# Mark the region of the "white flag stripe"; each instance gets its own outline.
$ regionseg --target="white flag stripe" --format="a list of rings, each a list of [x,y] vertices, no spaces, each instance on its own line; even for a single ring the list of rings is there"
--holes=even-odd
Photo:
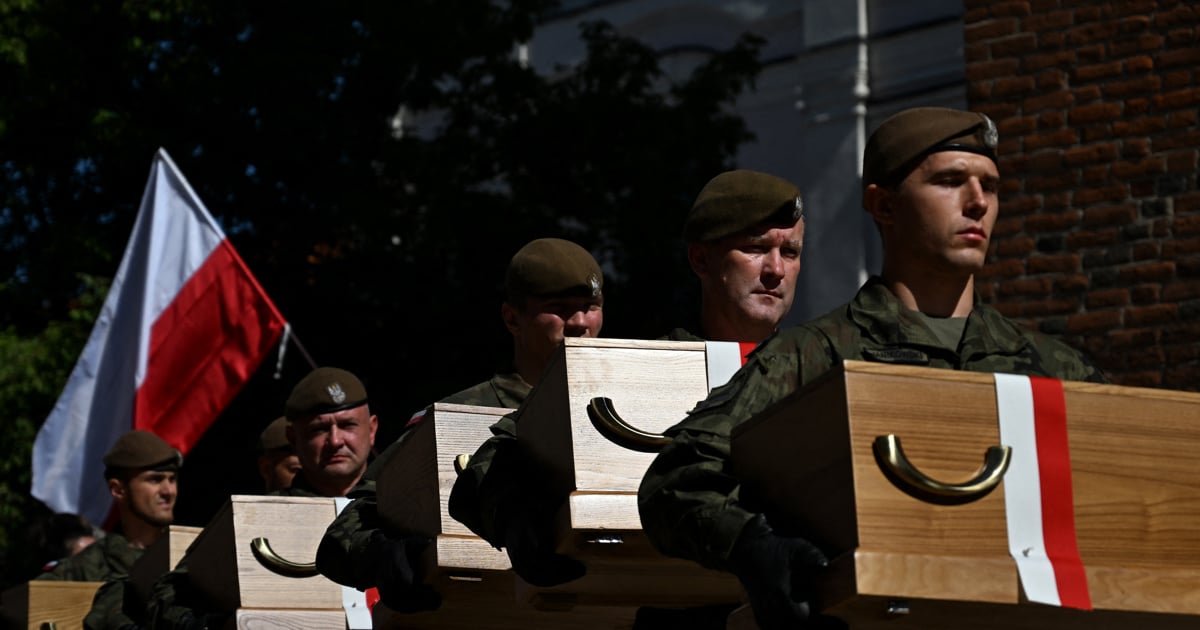
[[[365,593],[354,588],[342,585],[342,605],[346,615],[347,625],[348,630],[369,630],[373,627],[372,622],[371,612],[367,604]],[[340,515],[351,500],[345,497],[335,497],[336,514]]]
[[[1009,545],[1010,553],[1016,562],[1022,586],[1029,601],[1053,605],[1061,605],[1054,570],[1047,556],[1043,533],[1043,523],[1033,395],[1029,379],[1027,376],[994,373],[1001,443],[1013,448],[1009,467],[1004,477],[1004,488]]]
[[[710,391],[715,388],[725,384],[742,365],[742,358],[740,344],[736,342],[728,342],[706,341],[706,351],[708,386]]]

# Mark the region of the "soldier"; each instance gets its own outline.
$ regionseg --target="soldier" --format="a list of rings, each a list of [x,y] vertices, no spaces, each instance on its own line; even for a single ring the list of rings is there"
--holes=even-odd
[[[76,555],[65,559],[35,579],[106,582],[95,594],[92,608],[83,622],[88,629],[117,628],[134,624],[133,620],[122,611],[127,595],[126,580],[130,569],[148,546],[155,542],[173,520],[173,510],[177,496],[177,476],[182,463],[182,455],[156,435],[148,431],[134,430],[122,435],[104,457],[105,477],[116,508],[119,521],[117,528]]]
[[[287,416],[281,416],[269,424],[260,435],[259,440],[257,467],[264,484],[264,491],[270,493],[290,487],[295,476],[300,470],[299,459],[287,436]]]
[[[732,475],[729,461],[731,429],[847,359],[921,365],[951,369],[1050,376],[1068,380],[1105,381],[1102,375],[1085,357],[1065,344],[1017,325],[980,301],[974,290],[974,275],[983,266],[998,211],[999,174],[996,161],[997,132],[992,121],[982,114],[942,108],[915,108],[890,116],[870,137],[864,155],[864,206],[880,230],[884,252],[882,276],[869,279],[851,302],[812,322],[782,331],[758,347],[742,370],[666,433],[672,440],[650,466],[639,491],[640,518],[651,542],[665,554],[691,559],[705,566],[734,573],[745,587],[761,629],[819,626],[831,620],[810,613],[811,582],[828,563],[822,551],[802,538],[780,534],[763,515],[741,503],[739,480]]]
[[[517,409],[541,377],[543,369],[565,337],[597,337],[603,322],[603,273],[593,257],[583,247],[564,239],[544,238],[529,242],[512,257],[505,276],[506,299],[501,306],[501,317],[513,340],[513,372],[502,374],[443,399],[442,402]],[[415,597],[411,596],[420,581],[413,570],[415,558],[429,541],[384,534],[372,491],[354,490],[355,499],[329,527],[316,556],[318,569],[333,581],[361,589],[377,586],[384,604],[402,612],[438,606],[423,588],[417,588]],[[502,462],[494,471],[497,476],[516,474],[507,466],[515,440],[515,422],[507,415],[492,427],[493,437],[472,456],[470,465],[459,479],[481,480],[497,458]],[[463,515],[463,494],[450,510],[470,526],[482,528],[481,519]],[[370,479],[399,448],[393,445],[380,456],[366,476]],[[474,513],[474,498],[466,509]],[[488,538],[499,547],[502,541],[497,538]]]
[[[701,282],[701,305],[696,335],[684,327],[673,330],[665,337],[672,340],[761,342],[774,332],[791,308],[800,267],[804,228],[803,207],[799,191],[795,185],[774,175],[748,170],[722,172],[710,180],[699,193],[685,221],[684,230],[689,265]]]
[[[294,387],[285,404],[285,434],[301,468],[288,487],[277,489],[268,493],[275,496],[341,497],[360,482],[366,470],[378,425],[378,417],[370,413],[366,388],[358,377],[346,370],[332,367],[321,367],[313,370]],[[156,581],[146,613],[150,628],[197,630],[223,622],[227,612],[217,610],[191,585],[186,564],[182,560],[179,565]],[[362,483],[361,487],[374,493],[374,481]],[[275,427],[276,420],[263,434],[268,435]]]
[[[49,571],[40,575],[35,579],[77,581],[105,581],[114,577],[125,575],[147,546],[156,541],[173,519],[173,510],[177,496],[177,475],[182,462],[182,455],[152,432],[136,430],[123,434],[104,456],[105,477],[117,511],[118,525],[113,531],[78,554],[60,562]]]

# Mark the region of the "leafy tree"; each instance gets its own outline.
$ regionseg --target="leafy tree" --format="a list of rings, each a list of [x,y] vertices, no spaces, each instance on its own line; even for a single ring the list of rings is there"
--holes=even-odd
[[[60,388],[79,348],[51,335],[49,326],[68,323],[85,285],[78,274],[109,275],[115,269],[132,225],[154,150],[167,148],[318,363],[348,367],[365,378],[388,441],[413,410],[482,379],[508,360],[509,339],[498,318],[504,264],[515,250],[533,237],[570,237],[595,252],[606,268],[606,336],[651,338],[687,321],[698,306],[680,235],[684,213],[704,181],[731,165],[736,148],[750,136],[730,107],[758,73],[758,40],[748,35],[727,51],[716,51],[683,82],[664,75],[656,52],[599,22],[581,26],[588,53],[583,62],[545,77],[524,66],[513,52],[553,7],[548,0],[411,0],[401,3],[303,3],[284,6],[230,1],[156,0],[136,3],[0,0],[0,216],[0,321],[14,350],[51,352],[58,362],[42,376],[50,393]],[[272,358],[193,452],[184,468],[179,519],[202,525],[228,489],[254,489],[248,449],[259,429],[277,415],[291,384],[308,369],[292,350],[277,381]],[[19,440],[26,446],[54,396],[39,399]],[[15,386],[5,378],[0,397]]]

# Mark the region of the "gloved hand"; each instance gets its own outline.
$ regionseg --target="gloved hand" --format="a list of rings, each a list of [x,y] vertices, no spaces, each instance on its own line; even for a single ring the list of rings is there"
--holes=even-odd
[[[534,586],[547,587],[558,585],[580,578],[586,573],[586,568],[581,562],[556,552],[554,548],[555,540],[553,524],[554,510],[545,503],[528,500],[510,506],[504,525],[503,545],[507,553],[515,573],[525,581]]]
[[[430,538],[422,536],[389,537],[382,532],[375,532],[368,546],[369,557],[373,558],[376,565],[376,587],[383,603],[397,612],[414,612],[435,610],[441,606],[441,595],[429,585],[424,583],[424,571],[420,560],[423,553],[432,542]]]
[[[805,539],[780,535],[773,530],[762,515],[757,515],[743,530],[730,554],[731,569],[746,589],[757,624],[761,630],[846,627],[843,623],[833,618],[817,615],[811,609],[815,579],[828,565],[828,560],[820,549]]]

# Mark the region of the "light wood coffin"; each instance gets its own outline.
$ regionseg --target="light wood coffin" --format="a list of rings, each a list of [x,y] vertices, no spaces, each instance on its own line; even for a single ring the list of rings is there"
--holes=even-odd
[[[5,590],[2,597],[4,622],[13,629],[40,630],[51,628],[58,630],[78,630],[82,628],[84,618],[91,609],[94,595],[103,582],[81,582],[42,580],[34,580]]]
[[[129,576],[129,585],[140,602],[148,602],[155,580],[175,567],[184,556],[188,548],[201,532],[202,528],[179,525],[170,525],[166,533],[148,548],[131,568]]]
[[[962,505],[938,505],[911,497],[886,478],[872,451],[876,436],[892,434],[901,438],[903,451],[916,469],[936,480],[959,483],[978,470],[986,448],[1000,443],[993,375],[850,361],[734,430],[731,456],[746,498],[759,497],[774,517],[825,545],[837,555],[822,587],[822,606],[858,628],[1025,628],[1200,628],[1200,394],[1064,381],[1076,538],[1095,612],[1066,609],[1025,601],[1008,547],[1004,483],[982,498]]]
[[[253,539],[264,538],[278,557],[296,565],[312,567],[321,538],[337,513],[333,498],[233,495],[195,540],[185,556],[190,579],[221,610],[233,612],[239,609],[306,609],[342,610],[342,591],[340,586],[315,572],[315,567],[291,572],[270,569],[253,548]]]
[[[654,453],[640,452],[617,444],[598,430],[587,413],[589,405],[595,398],[608,398],[621,418],[642,432],[658,435],[684,418],[708,393],[708,360],[705,342],[567,338],[523,407],[518,424],[518,440],[524,450],[547,472],[546,482],[553,493],[569,497],[560,529],[559,550],[586,563],[589,574],[574,583],[546,589],[518,585],[520,596],[540,606],[561,608],[576,604],[682,606],[738,601],[741,588],[733,576],[703,569],[694,563],[668,558],[655,552],[644,539],[637,509],[637,489]]]

